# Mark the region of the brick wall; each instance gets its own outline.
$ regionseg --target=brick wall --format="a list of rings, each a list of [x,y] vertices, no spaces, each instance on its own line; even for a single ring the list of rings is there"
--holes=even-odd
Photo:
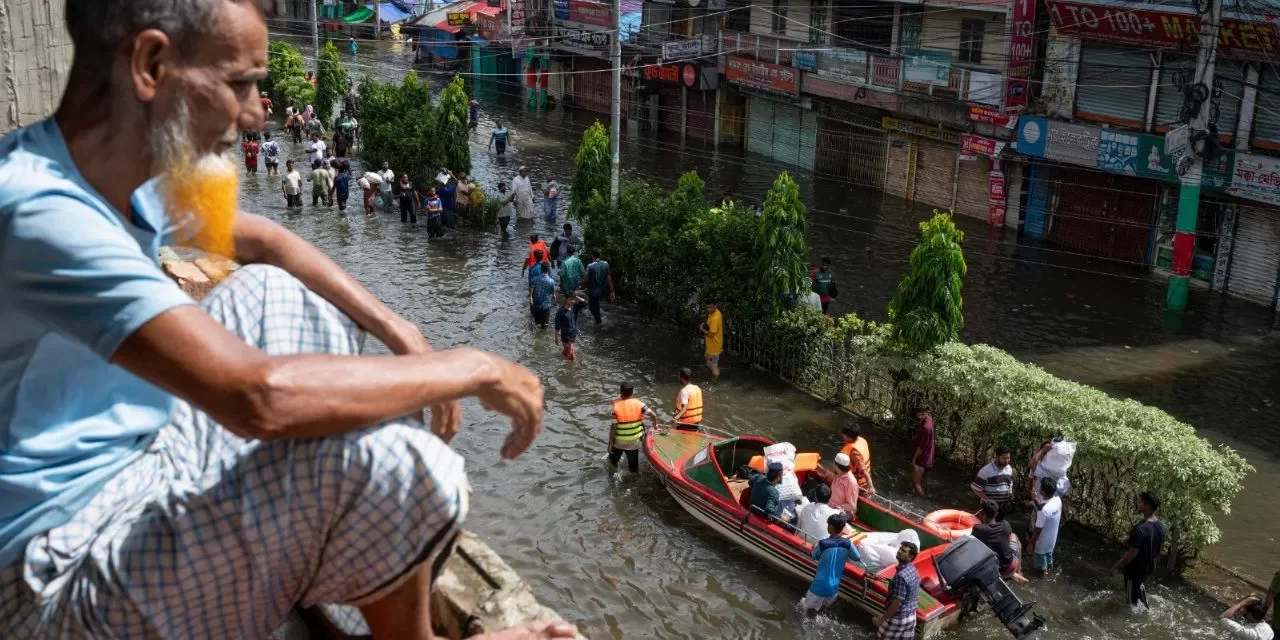
[[[0,133],[33,123],[51,114],[61,97],[71,60],[72,47],[64,26],[64,0],[0,0],[0,62],[3,66],[3,80],[0,84]]]

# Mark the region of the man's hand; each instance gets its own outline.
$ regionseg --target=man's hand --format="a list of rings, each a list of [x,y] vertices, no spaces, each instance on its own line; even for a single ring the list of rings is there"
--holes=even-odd
[[[389,350],[396,355],[417,355],[429,353],[432,349],[429,343],[414,324],[396,315],[382,338]],[[432,432],[448,444],[459,431],[462,412],[457,401],[430,407],[430,424]],[[420,421],[422,416],[413,416]]]
[[[560,621],[536,621],[526,623],[496,632],[475,636],[475,640],[549,640],[559,638],[576,638],[576,628],[568,623]]]
[[[528,369],[490,354],[491,364],[497,369],[496,384],[476,394],[484,407],[511,417],[513,429],[504,442],[500,452],[504,459],[514,459],[527,449],[542,429],[543,413],[543,389],[540,380]]]

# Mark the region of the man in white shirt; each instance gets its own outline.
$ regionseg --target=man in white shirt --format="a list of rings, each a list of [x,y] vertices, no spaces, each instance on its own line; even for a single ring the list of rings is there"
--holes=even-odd
[[[1057,482],[1050,478],[1042,478],[1040,483],[1039,490],[1044,502],[1037,513],[1034,525],[1035,529],[1032,539],[1032,543],[1034,555],[1034,566],[1042,574],[1046,576],[1053,563],[1053,556],[1062,513],[1062,505],[1061,498],[1056,495],[1057,489]]]
[[[302,206],[301,195],[302,176],[296,171],[292,160],[286,161],[286,173],[282,181],[282,189],[286,199],[287,207],[298,207]]]
[[[391,210],[394,204],[393,191],[393,186],[396,182],[396,175],[389,167],[389,162],[384,160],[381,171],[379,174],[383,180],[381,186],[382,202],[384,209]]]
[[[986,500],[993,501],[1003,509],[1013,501],[1014,471],[1010,463],[1011,453],[1009,448],[1003,445],[997,447],[992,462],[980,469],[974,478],[970,487],[973,494],[978,498],[979,504]]]
[[[1273,630],[1265,621],[1267,609],[1265,602],[1255,596],[1251,595],[1246,597],[1222,613],[1220,617],[1222,624],[1230,631],[1232,640],[1273,640],[1275,636]],[[1243,611],[1244,623],[1232,619]]]
[[[327,147],[325,142],[319,138],[318,134],[312,134],[311,138],[306,147],[306,151],[311,161],[323,161],[325,158],[325,154]]]
[[[828,520],[831,515],[842,512],[828,505],[832,491],[827,484],[819,484],[814,491],[814,502],[801,498],[801,506],[798,512],[796,525],[803,534],[807,542],[815,543],[829,536],[828,527]]]

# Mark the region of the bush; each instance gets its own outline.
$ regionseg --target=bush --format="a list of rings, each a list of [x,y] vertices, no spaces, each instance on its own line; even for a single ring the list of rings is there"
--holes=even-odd
[[[920,353],[946,342],[956,340],[963,323],[961,288],[963,277],[967,269],[961,247],[964,233],[956,228],[949,214],[935,212],[933,218],[920,224],[922,239],[912,252],[910,258],[910,272],[899,284],[895,296],[888,306],[889,317],[894,326],[893,337],[912,353]]]
[[[472,209],[466,220],[468,225],[482,229],[491,229],[496,225],[498,216],[502,206],[502,202],[498,193],[489,194],[479,188],[472,192]]]
[[[575,157],[575,170],[571,191],[574,195],[568,211],[569,217],[582,221],[585,234],[591,234],[591,225],[607,214],[611,175],[611,159],[609,135],[603,126],[596,120],[583,134],[582,141]],[[599,205],[592,207],[592,198],[601,195],[604,212]]]
[[[282,111],[285,106],[295,105],[301,107],[314,102],[315,90],[306,79],[304,58],[299,50],[291,44],[281,41],[269,42],[268,73],[262,87],[277,104],[277,109]]]
[[[428,185],[434,181],[436,165],[432,157],[435,116],[429,87],[419,81],[415,72],[409,71],[399,86],[384,84],[369,76],[363,78],[360,85],[362,142],[360,151],[365,160],[373,166],[380,166],[385,159],[397,174],[408,173],[415,184]]]
[[[325,45],[317,64],[315,105],[316,111],[322,122],[329,123],[333,121],[335,105],[341,105],[348,93],[349,87],[349,77],[342,62],[338,51],[333,42],[329,41]]]
[[[808,250],[806,238],[807,224],[804,205],[800,199],[797,184],[784,172],[778,176],[766,197],[755,235],[755,253],[759,258],[759,266],[752,278],[764,303],[763,308],[772,310],[774,316],[783,306],[786,298],[796,293],[809,290],[808,265]]]
[[[457,77],[442,91],[436,110],[436,120],[433,135],[433,160],[437,166],[449,168],[453,171],[470,173],[472,169],[472,161],[470,151],[468,122],[469,116],[468,99],[461,77]]]

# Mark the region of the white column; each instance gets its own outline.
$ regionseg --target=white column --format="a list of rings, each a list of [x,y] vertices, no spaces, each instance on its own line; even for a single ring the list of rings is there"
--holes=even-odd
[[[1143,130],[1147,132],[1152,132],[1156,115],[1156,106],[1162,71],[1162,51],[1157,50],[1149,54],[1153,61],[1147,106],[1145,113]]]
[[[1257,63],[1251,63],[1246,66],[1244,88],[1235,138],[1235,149],[1248,152],[1257,103],[1259,76],[1259,67]]]

